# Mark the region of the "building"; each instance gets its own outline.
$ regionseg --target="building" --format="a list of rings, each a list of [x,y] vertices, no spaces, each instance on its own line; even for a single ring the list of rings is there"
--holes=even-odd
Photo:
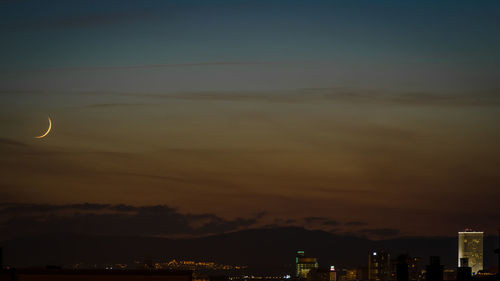
[[[466,231],[458,233],[458,267],[463,267],[460,263],[461,259],[468,258],[468,267],[471,267],[473,275],[477,274],[479,270],[483,270],[483,232],[475,232],[468,229]]]
[[[364,266],[366,267],[358,267],[356,270],[356,279],[359,280],[368,280],[368,267]]]
[[[50,268],[51,269],[24,269],[12,270],[10,276],[11,276],[10,280],[21,281],[95,281],[118,281],[148,280],[152,281],[156,280],[161,281],[192,281],[192,271],[163,271],[141,270],[90,270]]]
[[[337,281],[350,281],[359,280],[358,276],[358,272],[357,269],[350,269],[344,268],[342,269],[337,271]]]
[[[445,268],[443,271],[443,280],[446,281],[454,281],[458,280],[457,277],[457,269],[453,268]]]
[[[426,281],[443,281],[444,275],[444,269],[443,265],[441,265],[440,261],[440,257],[436,256],[431,256],[430,259],[430,264],[426,266]]]
[[[408,281],[418,281],[424,279],[422,272],[421,259],[420,257],[412,257],[408,254],[399,255],[396,259],[391,259],[391,280],[396,280],[402,278],[402,276],[408,276]]]
[[[332,281],[332,272],[330,269],[310,269],[307,276],[307,281]],[[335,281],[335,279],[333,279],[333,281]]]
[[[368,279],[374,281],[384,281],[391,280],[391,273],[390,256],[387,252],[383,251],[376,251],[369,254],[368,259]]]
[[[297,251],[296,260],[296,277],[298,278],[302,278],[306,279],[310,270],[314,269],[318,269],[319,265],[317,259],[318,258],[307,257],[305,256],[305,252],[303,251]]]
[[[330,266],[330,270],[329,270],[330,272],[329,277],[329,281],[337,281],[337,273],[335,269],[335,266]]]
[[[459,263],[460,265],[457,269],[457,276],[456,280],[459,281],[470,280],[472,275],[472,271],[471,267],[468,266],[468,259],[466,258],[461,258]]]
[[[400,255],[396,261],[396,280],[399,281],[409,281],[409,261],[410,259],[408,255]]]
[[[423,277],[421,272],[422,270],[421,262],[421,258],[419,257],[411,257],[409,261],[409,280],[414,281],[423,280]]]

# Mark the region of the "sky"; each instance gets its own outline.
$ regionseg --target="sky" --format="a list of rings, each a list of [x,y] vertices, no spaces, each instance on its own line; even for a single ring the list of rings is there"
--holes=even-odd
[[[99,225],[110,225],[109,233],[117,233],[112,224],[149,225],[141,236],[201,235],[268,226],[295,226],[377,238],[405,236],[452,236],[468,226],[495,235],[500,219],[500,125],[500,66],[500,1],[218,1],[161,1],[1,0],[0,5],[0,206],[0,229],[10,229],[9,237],[42,231],[83,230],[82,220]],[[52,131],[46,138],[34,139],[48,128],[48,115],[52,120]],[[156,221],[173,222],[167,227],[155,226]],[[47,227],[33,227],[43,221]]]

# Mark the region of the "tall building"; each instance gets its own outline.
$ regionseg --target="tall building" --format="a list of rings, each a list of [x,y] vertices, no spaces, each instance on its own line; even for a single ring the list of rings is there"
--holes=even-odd
[[[330,266],[330,268],[329,281],[336,281],[337,279],[337,273],[334,266]]]
[[[466,231],[458,233],[458,267],[462,267],[461,260],[465,262],[465,257],[468,261],[468,267],[471,267],[473,275],[477,274],[478,271],[483,270],[483,232],[475,232],[468,229]]]
[[[409,279],[412,281],[417,281],[423,279],[423,278],[421,275],[421,258],[419,257],[411,257],[409,263]]]
[[[422,270],[421,259],[420,257],[412,257],[408,254],[401,255],[396,259],[391,259],[391,271],[393,276],[396,276],[391,279],[398,279],[398,270],[400,274],[407,275],[404,273],[405,269],[401,264],[406,264],[408,268],[408,281],[416,281],[423,280]],[[399,270],[397,269],[399,264]]]
[[[431,256],[430,259],[430,264],[426,266],[426,281],[443,281],[443,277],[444,269],[443,265],[441,265],[440,261],[440,257],[436,256]]]
[[[400,255],[397,260],[396,263],[396,280],[399,281],[409,281],[409,262],[408,264],[409,259],[410,259],[408,255]]]
[[[306,257],[304,251],[297,251],[296,260],[296,277],[305,279],[311,269],[318,269],[319,266],[316,258]]]
[[[391,279],[391,275],[390,256],[387,252],[381,251],[376,251],[369,254],[368,259],[368,276],[369,280],[376,281],[386,281]]]

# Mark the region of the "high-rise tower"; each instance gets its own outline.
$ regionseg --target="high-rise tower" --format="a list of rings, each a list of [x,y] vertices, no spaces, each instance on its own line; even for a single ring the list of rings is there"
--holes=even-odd
[[[318,262],[316,258],[306,257],[304,251],[297,251],[296,262],[296,277],[305,279],[307,276],[310,270],[314,269],[318,269]]]
[[[473,275],[477,274],[478,271],[483,270],[483,232],[477,232],[467,229],[463,232],[458,232],[458,267],[462,267],[461,260],[463,261],[468,260],[468,266],[471,267]]]
[[[386,281],[390,279],[391,272],[390,261],[390,256],[388,252],[382,251],[375,251],[368,255],[368,279],[372,281]]]

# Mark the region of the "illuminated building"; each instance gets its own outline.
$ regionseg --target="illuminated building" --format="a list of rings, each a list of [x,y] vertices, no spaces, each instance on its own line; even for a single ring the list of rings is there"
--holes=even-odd
[[[304,251],[299,251],[297,252],[296,261],[296,277],[305,279],[311,269],[318,269],[318,263],[316,258],[306,257]]]
[[[335,266],[330,266],[330,268],[329,281],[336,281],[337,279],[337,274],[335,268]]]
[[[343,280],[348,281],[357,280],[358,278],[357,274],[357,270],[355,269],[346,269],[342,271],[344,271],[344,274],[341,276]]]
[[[458,267],[463,267],[460,263],[461,259],[466,258],[468,259],[468,267],[471,267],[473,275],[477,274],[478,271],[483,270],[483,232],[475,232],[470,230],[466,230],[466,231],[458,233]]]
[[[374,281],[386,281],[391,279],[390,255],[383,251],[376,251],[369,254],[368,259],[368,279]]]
[[[307,277],[307,281],[331,281],[332,275],[332,271],[329,269],[312,269],[308,272]]]

